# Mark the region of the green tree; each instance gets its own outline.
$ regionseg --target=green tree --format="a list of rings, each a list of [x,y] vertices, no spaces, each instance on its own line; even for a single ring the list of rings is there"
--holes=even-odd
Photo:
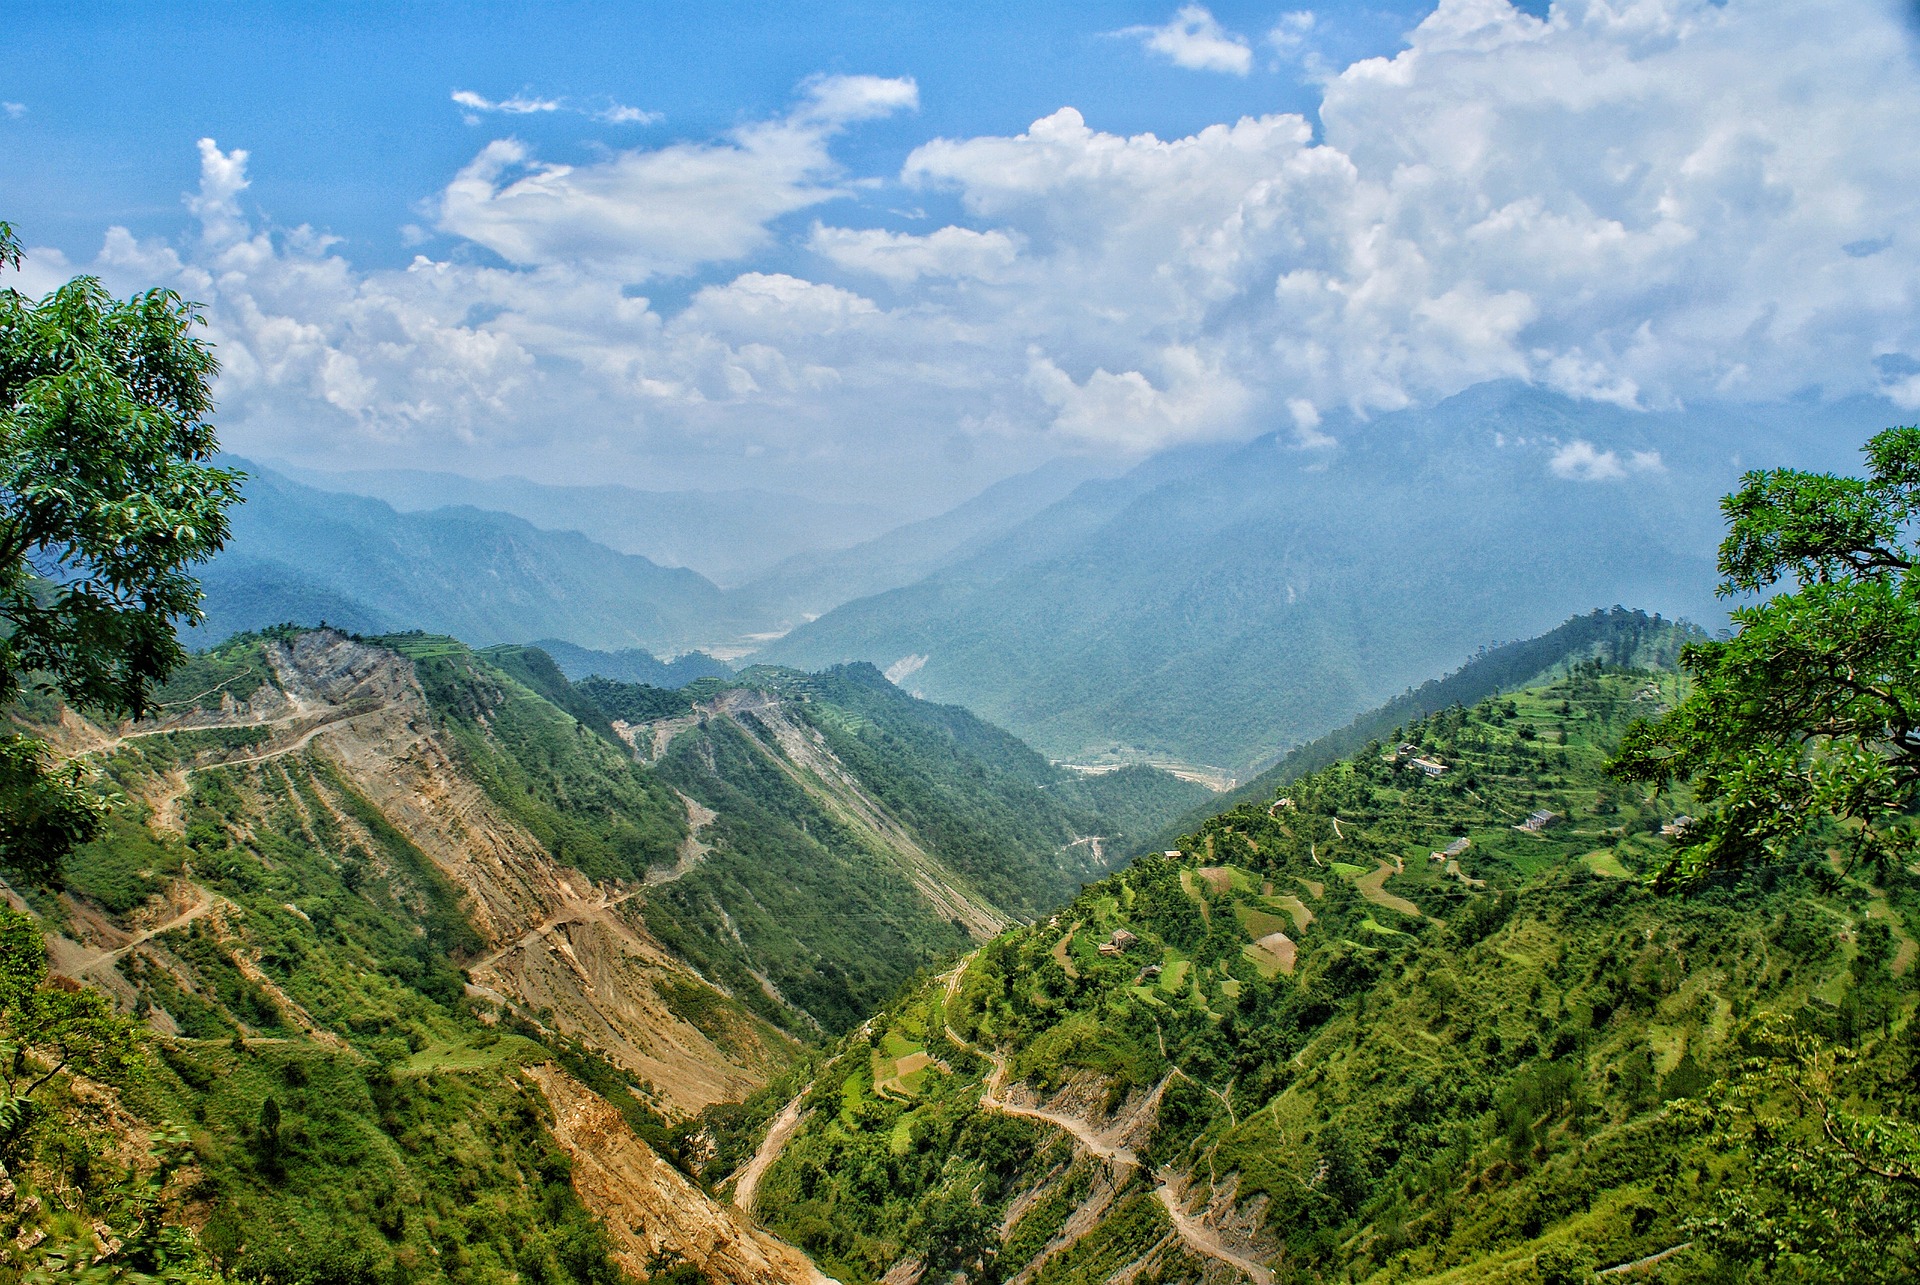
[[[241,475],[213,464],[219,447],[209,418],[215,358],[193,329],[202,321],[196,307],[169,290],[149,290],[122,301],[111,296],[96,278],[79,277],[35,302],[13,289],[0,290],[0,704],[30,688],[51,689],[70,702],[116,716],[149,713],[152,690],[185,656],[174,626],[201,619],[199,586],[188,569],[220,549],[228,533],[226,507],[237,499]],[[75,776],[54,773],[46,746],[28,737],[0,737],[0,861],[39,879],[52,878],[63,855],[98,829],[100,809]],[[20,247],[10,225],[0,222],[0,266],[20,263]]]
[[[1920,427],[1881,431],[1866,444],[1867,476],[1850,477],[1782,469],[1749,473],[1722,506],[1731,526],[1719,554],[1722,596],[1757,594],[1788,581],[1796,587],[1734,610],[1732,637],[1687,646],[1680,659],[1693,680],[1688,697],[1658,722],[1631,728],[1612,766],[1618,778],[1666,787],[1676,780],[1691,780],[1702,809],[1655,880],[1662,890],[1693,886],[1709,876],[1783,858],[1808,827],[1838,824],[1839,840],[1854,861],[1883,866],[1911,859],[1915,844],[1912,810],[1920,780],[1920,576],[1914,526],[1920,511]]]
[[[1722,596],[1758,594],[1787,582],[1793,588],[1733,611],[1733,636],[1684,648],[1680,659],[1694,681],[1687,698],[1657,723],[1635,723],[1611,766],[1616,777],[1663,787],[1690,780],[1702,808],[1653,882],[1670,893],[1789,854],[1797,840],[1817,829],[1823,844],[1836,841],[1853,862],[1884,870],[1910,865],[1915,848],[1914,805],[1920,786],[1920,551],[1914,540],[1920,505],[1920,428],[1897,426],[1869,440],[1863,478],[1782,470],[1749,473],[1722,505],[1730,526],[1719,556]],[[1701,1241],[1726,1262],[1743,1264],[1750,1280],[1911,1281],[1920,1261],[1920,1129],[1899,1117],[1863,1114],[1840,1072],[1855,1056],[1806,1033],[1761,1025],[1746,1041],[1757,1053],[1736,1080],[1716,1086],[1704,1106],[1679,1108],[1714,1123],[1724,1150],[1743,1159],[1747,1180],[1730,1184],[1717,1214],[1694,1224]],[[1861,1033],[1890,942],[1877,931],[1864,935],[1842,1017],[1852,1036]]]
[[[46,950],[38,928],[29,917],[0,905],[0,1161],[32,1117],[35,1095],[67,1070],[117,1079],[143,1067],[144,1050],[131,1023],[116,1011],[110,999],[97,990],[49,982]]]
[[[1713,1213],[1690,1224],[1699,1241],[1726,1261],[1746,1265],[1750,1279],[1857,1284],[1913,1281],[1920,1270],[1920,1134],[1909,1120],[1845,1109],[1841,1104],[1872,1088],[1858,1056],[1780,1024],[1762,1025],[1747,1038],[1758,1054],[1735,1082],[1719,1085],[1706,1102],[1679,1110],[1712,1126],[1723,1151],[1741,1159],[1750,1179],[1724,1189]]]

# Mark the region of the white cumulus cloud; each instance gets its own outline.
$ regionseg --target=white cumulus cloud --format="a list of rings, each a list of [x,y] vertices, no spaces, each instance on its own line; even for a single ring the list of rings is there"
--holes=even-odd
[[[1019,255],[1020,239],[998,229],[982,232],[951,225],[924,235],[888,232],[882,229],[848,229],[815,224],[809,248],[841,267],[878,276],[896,285],[905,285],[922,278],[976,278],[984,281],[1005,277]]]
[[[535,97],[529,94],[521,94],[502,100],[490,100],[475,92],[466,90],[456,90],[451,93],[451,99],[454,103],[477,112],[519,115],[557,112],[561,107],[561,100]]]
[[[1395,53],[1327,74],[1318,126],[1294,113],[1247,117],[1176,137],[1115,134],[1066,105],[1013,134],[927,139],[895,174],[848,173],[833,152],[844,130],[919,106],[912,80],[843,75],[803,81],[787,111],[707,138],[604,152],[567,166],[510,137],[487,142],[431,201],[432,222],[456,243],[401,270],[365,270],[323,234],[265,224],[247,210],[247,153],[205,141],[189,233],[162,243],[111,231],[92,269],[123,289],[161,282],[206,302],[223,361],[222,416],[241,448],[288,454],[332,433],[340,453],[478,450],[492,467],[563,457],[600,470],[808,467],[827,486],[966,486],[945,461],[963,437],[982,480],[1067,447],[1118,454],[1289,427],[1296,446],[1324,446],[1331,412],[1371,413],[1436,400],[1491,377],[1522,380],[1630,410],[1808,394],[1881,396],[1908,410],[1920,404],[1920,241],[1902,230],[1920,225],[1920,83],[1898,11],[1878,0],[1794,6],[1758,0],[1560,0],[1540,19],[1499,0],[1444,0]],[[1559,444],[1548,476],[1599,482],[1657,473],[1660,460],[1577,441]],[[915,204],[950,211],[940,224],[901,230],[897,210]],[[691,278],[670,307],[639,296],[669,276]],[[27,264],[40,282],[67,266],[36,250]]]
[[[1197,350],[1173,345],[1155,355],[1165,377],[1159,387],[1138,369],[1112,373],[1102,367],[1079,383],[1037,348],[1030,353],[1029,384],[1054,412],[1050,427],[1070,438],[1120,450],[1143,451],[1181,442],[1220,436],[1238,428],[1248,400],[1245,388]]]
[[[1123,29],[1119,34],[1138,38],[1146,48],[1185,69],[1210,71],[1246,76],[1252,68],[1252,50],[1246,39],[1225,29],[1205,6],[1197,4],[1182,5],[1165,25],[1156,27],[1138,26]]]
[[[450,94],[451,101],[465,109],[463,116],[468,125],[478,125],[486,114],[533,115],[566,112],[587,116],[608,124],[641,125],[656,123],[663,118],[660,114],[606,99],[584,102],[575,99],[539,97],[526,90],[505,99],[491,100],[472,90],[455,90]]]
[[[1555,476],[1570,480],[1590,482],[1621,480],[1635,473],[1661,472],[1665,467],[1658,451],[1631,451],[1624,458],[1614,450],[1602,451],[1586,440],[1577,439],[1561,446],[1549,460],[1548,467]]]
[[[438,227],[486,247],[512,263],[527,266],[566,263],[614,273],[629,282],[685,273],[703,264],[740,259],[770,243],[769,222],[843,194],[827,143],[845,125],[912,106],[918,99],[912,82],[860,76],[822,78],[809,82],[794,112],[780,120],[742,125],[721,141],[622,151],[602,161],[578,167],[540,162],[518,139],[494,140],[460,172],[440,196]]]

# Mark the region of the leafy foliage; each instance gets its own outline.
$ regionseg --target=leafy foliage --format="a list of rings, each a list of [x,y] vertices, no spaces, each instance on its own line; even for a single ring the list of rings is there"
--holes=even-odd
[[[1733,612],[1737,632],[1725,641],[1694,644],[1682,656],[1695,684],[1687,700],[1658,723],[1635,727],[1625,739],[1615,770],[1622,779],[1660,784],[1685,779],[1708,807],[1661,876],[1663,886],[1691,885],[1713,874],[1782,858],[1809,828],[1840,820],[1839,838],[1855,859],[1884,866],[1913,859],[1917,842],[1910,815],[1920,780],[1920,578],[1911,532],[1920,501],[1920,428],[1893,428],[1874,437],[1865,448],[1869,475],[1859,478],[1781,470],[1750,473],[1722,506],[1731,526],[1720,552],[1722,594],[1756,593],[1791,578],[1799,587]]]
[[[1864,1059],[1806,1030],[1785,1024],[1757,1029],[1751,1037],[1752,1054],[1739,1075],[1694,1110],[1716,1128],[1716,1144],[1748,1166],[1748,1181],[1722,1191],[1712,1210],[1695,1218],[1694,1231],[1724,1259],[1751,1265],[1759,1279],[1873,1283],[1913,1280],[1920,1264],[1920,1137],[1910,1120],[1860,1112],[1859,1101],[1883,1102],[1900,1097],[1899,1078],[1915,1066],[1911,1053]]]
[[[36,882],[51,883],[57,880],[61,858],[97,834],[107,812],[96,793],[86,788],[85,768],[78,764],[56,769],[47,743],[37,738],[21,735],[0,735],[0,862]]]
[[[117,713],[143,714],[152,702],[152,688],[183,660],[174,624],[199,620],[200,588],[187,569],[221,548],[227,532],[226,506],[237,496],[238,474],[211,465],[218,446],[209,422],[214,357],[191,333],[199,315],[173,292],[157,290],[115,301],[94,278],[81,277],[36,302],[11,289],[0,290],[0,705],[15,700],[25,683],[56,690],[69,701]],[[28,737],[0,736],[0,861],[40,883],[55,880],[61,857],[96,832],[103,813],[72,774],[53,772],[45,743]],[[0,222],[0,264],[19,264],[20,251],[11,226]]]
[[[0,647],[0,700],[10,699],[28,673],[40,675],[75,703],[138,715],[148,709],[152,688],[182,657],[173,622],[198,620],[199,587],[186,568],[220,549],[227,532],[226,506],[237,496],[238,475],[210,464],[218,448],[210,422],[213,355],[191,332],[199,319],[192,306],[162,289],[115,301],[94,278],[81,277],[35,303],[12,289],[0,291],[0,568],[0,614],[8,634]],[[18,249],[10,227],[0,223],[0,260],[18,260]]]

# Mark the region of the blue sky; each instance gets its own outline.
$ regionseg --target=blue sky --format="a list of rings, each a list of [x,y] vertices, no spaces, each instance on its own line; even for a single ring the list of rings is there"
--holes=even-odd
[[[73,255],[89,255],[110,223],[150,236],[177,232],[183,193],[198,179],[194,142],[205,135],[253,153],[251,200],[282,220],[311,223],[346,239],[358,264],[404,264],[413,254],[400,229],[420,222],[414,207],[471,157],[484,125],[468,125],[449,94],[463,88],[496,101],[522,96],[573,101],[586,111],[622,103],[660,119],[609,125],[576,111],[519,114],[507,123],[557,161],[587,160],[600,150],[709,138],[742,120],[777,114],[802,79],[825,72],[914,77],[920,86],[919,111],[866,127],[836,150],[851,171],[892,173],[926,137],[1010,133],[1069,102],[1104,130],[1177,136],[1245,114],[1314,110],[1319,96],[1298,59],[1264,53],[1248,76],[1192,74],[1112,32],[1168,20],[1168,4],[977,3],[960,7],[871,2],[834,4],[384,3],[263,4],[215,2],[206,4],[30,3],[10,7],[9,42],[18,54],[0,76],[0,98],[27,108],[0,131],[8,219]],[[1313,47],[1330,63],[1395,51],[1428,4],[1341,5],[1317,11]],[[1287,10],[1270,5],[1216,4],[1210,10],[1223,26],[1259,34]]]
[[[30,247],[20,288],[40,291],[83,269],[123,291],[163,283],[203,302],[224,363],[220,423],[234,448],[320,466],[406,465],[667,487],[749,483],[932,508],[1064,452],[1122,464],[1162,448],[1284,429],[1300,451],[1324,450],[1383,411],[1430,403],[1486,379],[1516,379],[1637,410],[1798,397],[1880,397],[1894,416],[1920,404],[1920,153],[1912,7],[1887,0],[1583,0],[1315,6],[1284,4],[967,5],[15,4],[0,87],[0,209]]]

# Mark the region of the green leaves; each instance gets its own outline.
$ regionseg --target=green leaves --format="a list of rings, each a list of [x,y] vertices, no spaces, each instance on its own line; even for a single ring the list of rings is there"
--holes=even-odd
[[[14,290],[0,290],[0,704],[16,698],[25,683],[56,690],[73,705],[138,717],[150,711],[153,688],[185,657],[174,624],[200,620],[200,590],[188,568],[219,550],[227,536],[226,508],[238,498],[239,473],[214,466],[211,383],[218,366],[210,349],[191,332],[202,321],[195,307],[169,291],[153,290],[117,301],[93,278],[81,276],[35,303]],[[61,857],[96,832],[100,813],[74,779],[54,776],[45,745],[21,738],[0,741],[0,861],[43,881],[56,875]],[[20,248],[10,225],[0,222],[0,263],[19,264]]]
[[[238,498],[239,474],[212,464],[218,445],[211,423],[211,380],[218,366],[209,348],[192,333],[201,320],[195,307],[171,292],[155,290],[117,301],[94,279],[83,276],[35,303],[14,291],[0,291],[0,621],[7,636],[0,644],[0,700],[13,696],[30,673],[79,705],[138,716],[148,709],[151,688],[184,654],[173,633],[175,619],[198,620],[199,588],[187,569],[220,549],[228,533],[224,509]]]
[[[1710,812],[1691,827],[1655,885],[1667,889],[1691,886],[1714,874],[1784,857],[1790,845],[1813,826],[1839,821],[1841,843],[1853,861],[1891,862],[1914,852],[1916,836],[1906,814],[1920,785],[1920,572],[1916,572],[1912,529],[1920,497],[1920,428],[1891,428],[1864,448],[1872,471],[1865,479],[1782,471],[1750,474],[1723,506],[1732,525],[1720,555],[1723,594],[1759,592],[1791,576],[1801,587],[1732,613],[1737,632],[1728,640],[1691,645],[1681,656],[1694,681],[1688,698],[1656,724],[1635,724],[1611,767],[1618,778],[1661,786],[1689,779]]]
[[[1864,448],[1871,474],[1865,479],[1782,470],[1748,473],[1739,492],[1721,502],[1731,528],[1720,554],[1723,595],[1759,591],[1790,575],[1804,582],[1822,582],[1912,568],[1912,552],[1901,543],[1920,501],[1920,427],[1893,427],[1875,436]]]
[[[1721,1257],[1765,1272],[1764,1278],[1858,1283],[1908,1281],[1920,1267],[1920,1246],[1913,1233],[1920,1220],[1920,1133],[1910,1121],[1859,1112],[1856,1095],[1868,1087],[1856,1056],[1781,1023],[1752,1031],[1747,1038],[1762,1055],[1749,1061],[1740,1078],[1718,1085],[1704,1104],[1678,1106],[1679,1113],[1713,1125],[1719,1148],[1742,1158],[1751,1180],[1722,1193],[1715,1211],[1690,1223],[1690,1231]]]
[[[82,769],[77,764],[62,772],[54,770],[48,745],[29,736],[0,736],[0,862],[32,879],[50,883],[56,875],[61,856],[96,836],[105,817],[106,805],[100,797],[86,788]]]

